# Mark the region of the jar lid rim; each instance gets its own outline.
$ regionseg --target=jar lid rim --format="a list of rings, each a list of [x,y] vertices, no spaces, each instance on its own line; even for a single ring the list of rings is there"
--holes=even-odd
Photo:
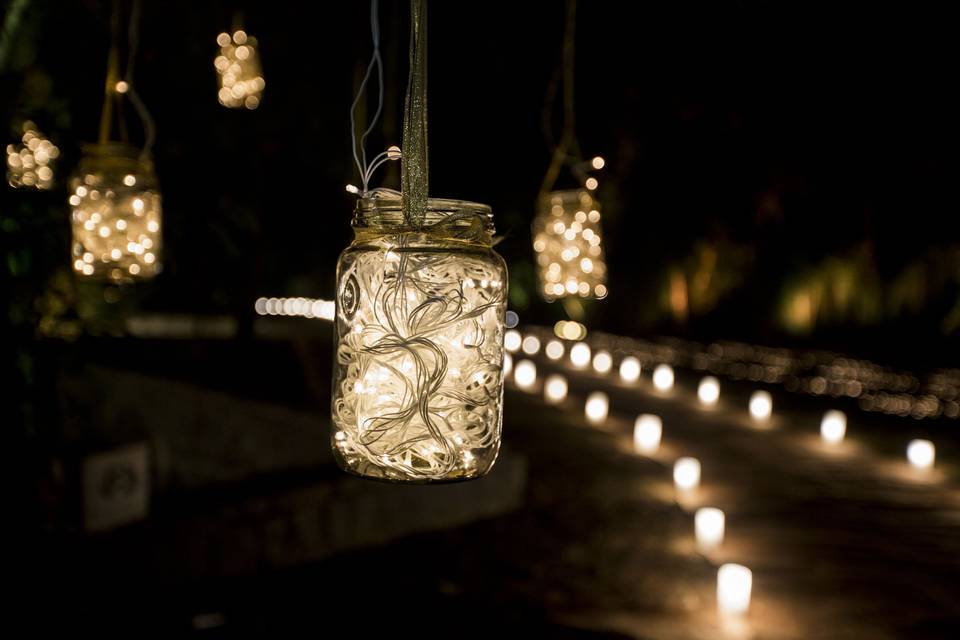
[[[392,190],[378,189],[357,200],[357,212],[369,213],[374,211],[393,212],[402,210],[402,201],[400,193]],[[448,212],[452,211],[473,213],[492,217],[492,210],[490,205],[464,200],[429,197],[427,203],[427,212]]]

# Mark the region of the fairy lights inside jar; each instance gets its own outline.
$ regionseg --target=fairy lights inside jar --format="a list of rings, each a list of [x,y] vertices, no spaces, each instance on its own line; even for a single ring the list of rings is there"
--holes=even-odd
[[[225,32],[218,35],[217,43],[220,47],[220,52],[214,62],[219,78],[218,100],[224,107],[254,109],[260,105],[265,84],[257,48],[257,40],[239,28],[232,35]]]
[[[161,200],[151,162],[142,156],[136,148],[120,143],[85,145],[77,174],[70,180],[70,194],[72,238],[72,266],[76,275],[119,283],[152,278],[160,271],[161,226],[162,222]]]
[[[14,188],[21,188],[41,190],[49,190],[53,184],[54,173],[53,168],[54,162],[59,156],[59,149],[39,132],[33,122],[27,120],[22,126],[21,144],[10,144],[6,146],[7,180],[9,185]]]
[[[337,276],[336,355],[332,412],[336,435],[331,445],[340,466],[351,473],[381,480],[418,483],[463,480],[485,475],[495,461],[500,445],[504,350],[503,345],[507,284],[505,263],[491,248],[493,228],[489,206],[458,201],[430,199],[424,224],[412,225],[404,220],[399,199],[382,189],[360,199],[354,219],[355,239],[339,258]]]
[[[589,190],[580,189],[567,191],[554,191],[543,197],[533,227],[533,244],[538,264],[541,294],[548,301],[568,297],[591,298],[604,298],[608,293],[606,282],[606,269],[602,239],[600,206]]]

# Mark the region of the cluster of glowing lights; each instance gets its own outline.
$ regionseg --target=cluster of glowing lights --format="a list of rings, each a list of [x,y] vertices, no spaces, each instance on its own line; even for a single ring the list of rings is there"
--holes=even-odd
[[[706,376],[699,382],[697,393],[700,403],[707,407],[711,407],[716,405],[719,399],[720,391],[720,385],[718,379],[712,376]]]
[[[585,415],[589,423],[596,425],[604,423],[608,415],[609,409],[609,400],[607,395],[599,391],[591,393],[587,398],[585,405]]]
[[[261,297],[256,300],[254,307],[257,314],[263,316],[293,316],[314,319],[333,320],[335,316],[335,302],[331,300],[315,299],[301,297],[285,298]]]
[[[822,440],[826,443],[832,445],[836,445],[843,441],[846,432],[847,422],[847,417],[842,411],[834,410],[830,410],[825,413],[821,421],[820,430]]]
[[[221,105],[230,108],[239,108],[256,109],[260,104],[265,85],[258,53],[256,39],[242,30],[237,30],[232,35],[224,32],[218,35],[217,43],[220,47],[220,53],[215,59],[214,63],[219,79],[218,99]]]
[[[582,340],[586,338],[587,332],[585,325],[575,321],[571,321],[561,320],[556,323],[554,327],[554,332],[557,337],[565,340],[572,341]]]
[[[662,436],[662,419],[658,416],[650,414],[642,414],[635,419],[634,432],[634,448],[637,453],[649,456],[655,454],[659,449]]]
[[[549,404],[558,404],[562,402],[566,399],[568,391],[568,384],[566,378],[559,374],[553,374],[546,378],[544,386],[544,395],[545,401]]]
[[[708,554],[719,548],[724,539],[725,531],[725,515],[723,511],[717,508],[705,507],[697,510],[694,517],[695,529],[695,538],[699,551],[704,554]]]
[[[39,190],[47,190],[51,188],[54,178],[53,163],[59,156],[59,149],[36,129],[34,123],[28,121],[23,124],[23,132],[20,144],[10,144],[6,146],[7,158],[7,181],[10,186],[16,188],[31,188]]]
[[[773,404],[770,392],[759,390],[752,393],[749,402],[748,409],[752,419],[757,422],[763,423],[771,419]]]
[[[540,205],[541,209],[534,222],[534,249],[537,256],[541,293],[547,301],[568,297],[593,298],[601,299],[607,296],[606,271],[602,241],[599,204],[587,190],[553,192],[545,197]]]
[[[82,159],[79,174],[71,179],[69,202],[71,206],[72,248],[73,270],[80,276],[102,279],[117,283],[151,278],[160,272],[161,223],[162,219],[161,199],[152,170],[147,163],[120,157],[99,155]]]
[[[674,465],[673,472],[674,483],[677,490],[683,492],[691,491],[697,488],[700,484],[701,472],[701,466],[698,459],[691,457],[681,457],[676,460]]]
[[[619,374],[622,381],[629,384],[637,382],[640,376],[642,367],[640,361],[636,358],[632,356],[626,356],[621,362],[619,369]]]
[[[752,571],[746,567],[738,564],[727,563],[721,566],[718,571],[717,584],[717,602],[719,611],[723,614],[733,616],[742,616],[749,612],[752,588]]]
[[[659,364],[654,370],[652,378],[654,386],[658,391],[663,392],[669,391],[673,388],[675,379],[673,369],[670,365],[664,364]]]

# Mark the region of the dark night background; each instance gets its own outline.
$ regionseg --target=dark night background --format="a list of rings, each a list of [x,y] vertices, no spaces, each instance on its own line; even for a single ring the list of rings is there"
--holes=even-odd
[[[587,327],[635,337],[677,336],[702,341],[729,339],[774,346],[831,349],[918,371],[956,365],[960,335],[960,220],[957,203],[958,147],[957,41],[952,13],[944,5],[724,2],[639,3],[599,0],[580,4],[577,24],[576,81],[577,134],[584,154],[607,159],[600,180],[610,296],[588,307]],[[358,180],[350,152],[348,110],[370,54],[368,2],[205,2],[145,0],[135,83],[158,125],[154,159],[163,197],[163,274],[127,294],[126,304],[145,312],[235,316],[240,324],[236,343],[159,349],[115,337],[114,315],[132,307],[91,302],[93,312],[82,309],[91,292],[73,282],[69,261],[70,232],[65,181],[78,162],[80,143],[95,140],[102,101],[110,6],[105,0],[0,0],[5,29],[0,39],[0,117],[7,144],[16,140],[15,124],[28,117],[61,148],[55,188],[45,193],[0,189],[4,376],[11,381],[3,418],[7,451],[30,451],[16,469],[33,468],[51,452],[90,445],[63,442],[63,401],[49,402],[63,369],[74,370],[89,359],[113,365],[134,353],[152,373],[197,366],[186,374],[226,390],[274,385],[252,393],[313,409],[312,385],[325,386],[297,368],[298,344],[277,354],[252,338],[254,299],[263,296],[333,297],[336,256],[350,243],[353,197],[343,187]],[[546,87],[561,58],[563,2],[432,2],[429,8],[430,195],[490,203],[511,275],[510,305],[525,323],[552,324],[565,316],[561,307],[538,299],[530,233],[536,195],[551,155],[540,125]],[[248,33],[257,37],[267,87],[256,111],[223,109],[216,101],[216,35],[230,28],[238,10]],[[400,142],[407,67],[408,5],[388,0],[380,3],[386,83],[384,119],[367,148],[371,155]],[[390,164],[373,178],[373,186],[398,187],[399,166]],[[796,315],[797,300],[820,299],[813,316]],[[140,123],[131,108],[125,115],[139,141]],[[250,370],[279,370],[275,377],[250,379]],[[225,370],[244,359],[251,369]],[[222,357],[223,371],[205,363]]]

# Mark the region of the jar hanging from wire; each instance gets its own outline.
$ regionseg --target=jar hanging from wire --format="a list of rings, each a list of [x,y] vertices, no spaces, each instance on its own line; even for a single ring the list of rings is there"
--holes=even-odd
[[[340,256],[337,271],[336,347],[332,405],[332,446],[336,460],[345,471],[365,477],[403,483],[423,483],[465,480],[484,476],[494,463],[500,447],[503,385],[503,336],[507,289],[507,266],[492,248],[493,220],[489,206],[456,200],[429,199],[424,220],[416,225],[406,221],[398,195],[381,189],[359,199],[353,220],[355,240]]]
[[[537,260],[541,294],[548,301],[569,297],[592,298],[605,298],[608,292],[606,284],[606,268],[602,238],[600,205],[588,189],[549,192],[541,197],[532,230],[534,248]]]
[[[136,148],[127,144],[111,142],[102,144],[84,145],[77,173],[71,178],[69,202],[71,206],[72,250],[73,268],[77,275],[117,283],[153,278],[160,270],[161,228],[162,220],[161,199],[151,161]]]

